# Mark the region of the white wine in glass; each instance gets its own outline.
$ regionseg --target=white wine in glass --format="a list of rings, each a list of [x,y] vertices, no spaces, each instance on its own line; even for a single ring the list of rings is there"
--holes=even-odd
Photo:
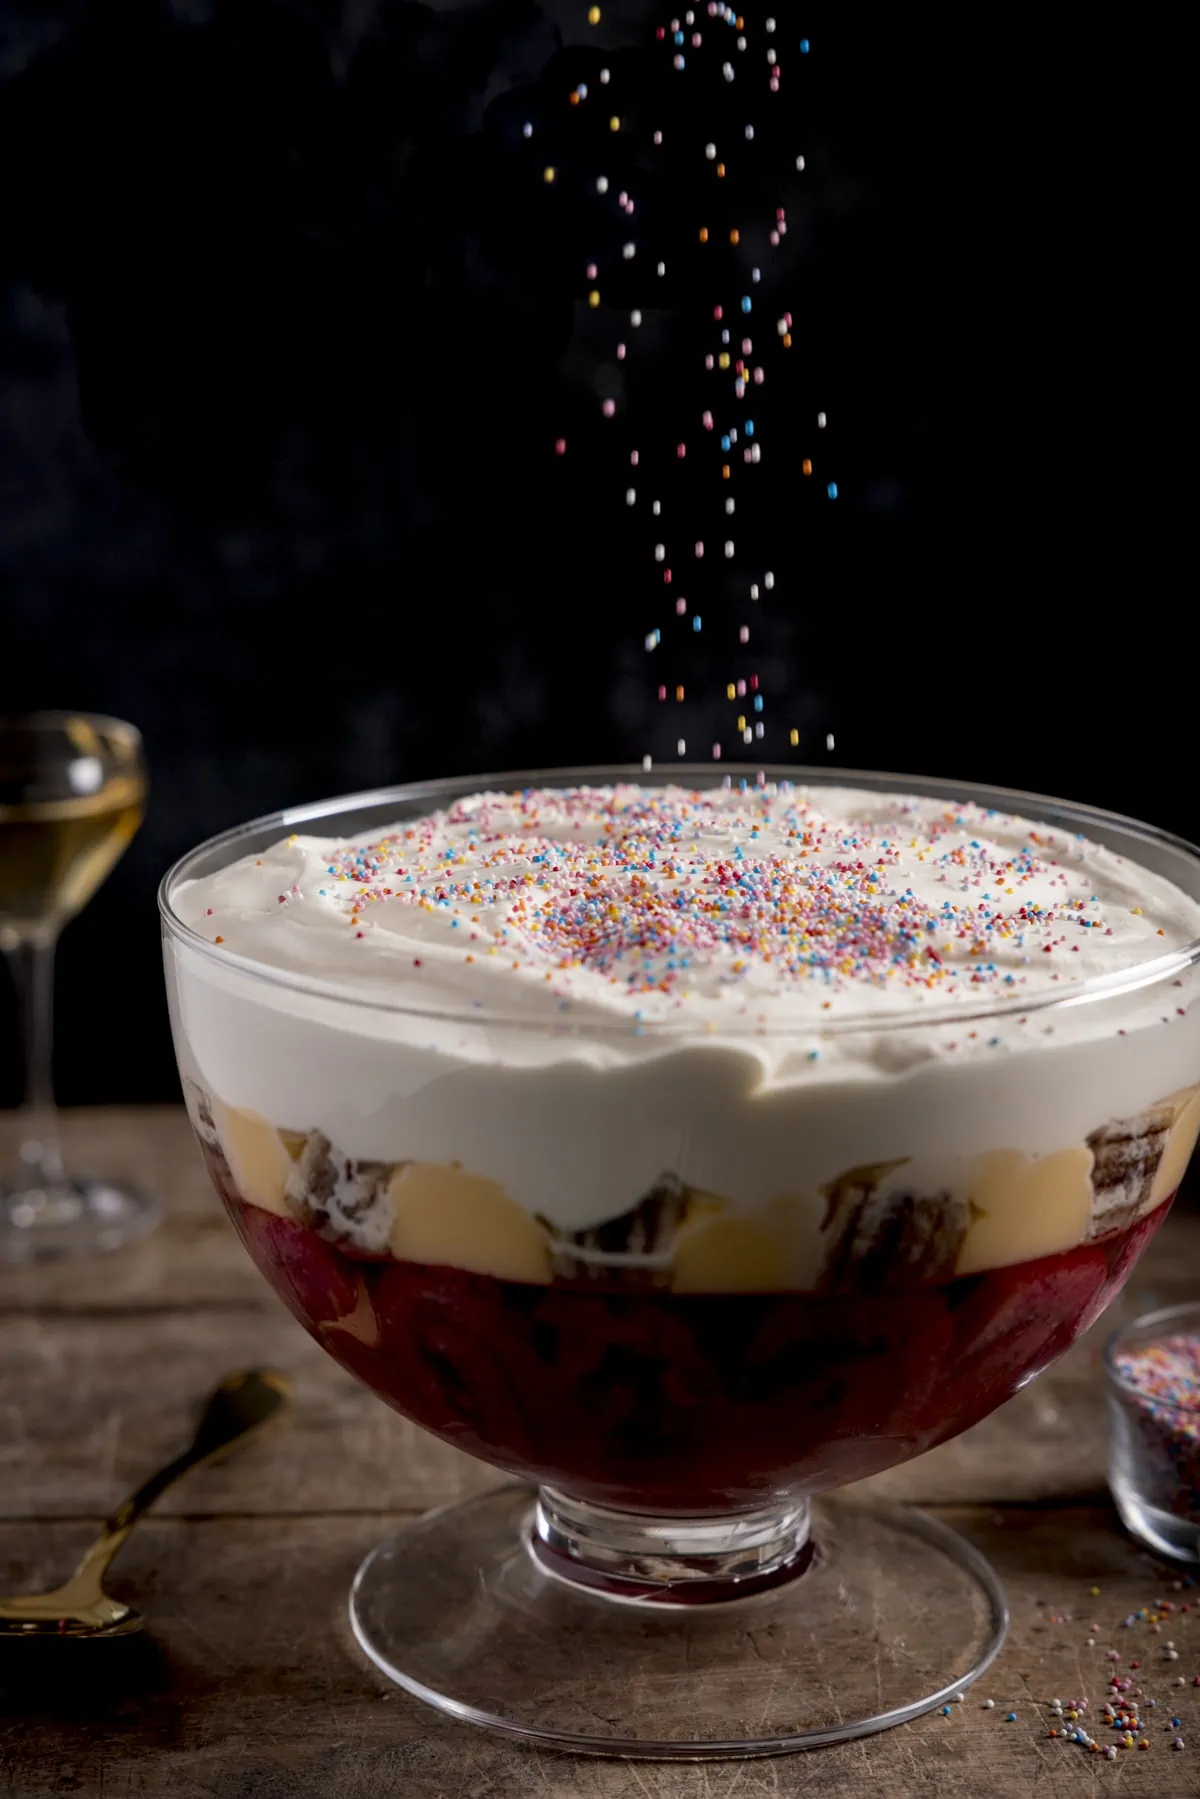
[[[90,1175],[69,1175],[64,1168],[52,1085],[52,1011],[54,950],[60,930],[86,904],[110,872],[142,822],[146,785],[140,733],[127,723],[95,715],[43,712],[0,721],[0,946],[10,966],[19,1001],[25,1045],[25,1087],[18,1169],[0,1180],[0,1260],[15,1261],[84,1256],[111,1249],[143,1233],[157,1221],[158,1207],[147,1195]]]

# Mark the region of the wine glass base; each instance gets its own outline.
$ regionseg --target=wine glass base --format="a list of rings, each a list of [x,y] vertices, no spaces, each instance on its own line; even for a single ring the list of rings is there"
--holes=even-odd
[[[535,1744],[578,1753],[648,1759],[723,1759],[773,1755],[841,1742],[881,1731],[950,1702],[989,1667],[1003,1643],[1009,1617],[1003,1591],[991,1567],[962,1537],[918,1512],[838,1498],[813,1502],[814,1557],[805,1572],[787,1584],[746,1599],[669,1608],[613,1599],[544,1572],[530,1549],[534,1494],[525,1487],[506,1486],[428,1514],[379,1545],[360,1566],[350,1596],[350,1620],[359,1645],[385,1675],[427,1703],[457,1718]]]
[[[15,1263],[88,1258],[117,1249],[152,1230],[161,1218],[161,1204],[155,1195],[133,1187],[120,1187],[100,1177],[82,1175],[35,1187],[0,1188],[0,1262]]]

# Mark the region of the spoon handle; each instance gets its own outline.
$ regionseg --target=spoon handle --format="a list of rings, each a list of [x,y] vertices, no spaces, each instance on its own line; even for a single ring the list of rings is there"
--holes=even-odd
[[[140,1518],[174,1482],[193,1469],[218,1457],[260,1430],[283,1410],[291,1391],[285,1376],[271,1370],[250,1369],[226,1376],[210,1398],[191,1445],[153,1474],[108,1517],[99,1535],[80,1560],[71,1581],[90,1580],[98,1585],[106,1570]]]

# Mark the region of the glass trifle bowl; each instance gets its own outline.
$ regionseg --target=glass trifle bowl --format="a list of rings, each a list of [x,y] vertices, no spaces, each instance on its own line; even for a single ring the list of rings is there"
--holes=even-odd
[[[367,1557],[350,1596],[356,1638],[386,1675],[453,1715],[539,1742],[599,1753],[671,1756],[763,1754],[861,1735],[939,1705],[980,1675],[1000,1649],[1007,1615],[996,1577],[965,1541],[915,1511],[829,1493],[919,1454],[982,1419],[1064,1351],[1116,1294],[1167,1210],[1200,1129],[1200,854],[1138,823],[1058,801],[907,776],[680,766],[659,774],[610,767],[441,781],[344,798],[255,821],[193,850],[164,879],[161,904],[171,1018],[187,1106],[213,1181],[246,1248],[287,1307],[336,1360],[412,1421],[517,1479],[407,1525]]]

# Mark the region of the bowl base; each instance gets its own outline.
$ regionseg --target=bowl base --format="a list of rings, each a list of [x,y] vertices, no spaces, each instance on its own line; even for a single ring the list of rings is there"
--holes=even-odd
[[[1009,1617],[1002,1587],[986,1560],[955,1532],[915,1511],[842,1497],[812,1502],[813,1553],[804,1574],[747,1599],[663,1608],[588,1590],[545,1570],[533,1553],[537,1496],[525,1486],[506,1486],[428,1514],[380,1544],[361,1565],[352,1588],[349,1617],[358,1643],[383,1673],[423,1701],[459,1719],[538,1745],[598,1756],[689,1760],[766,1756],[842,1742],[877,1732],[949,1703],[991,1665],[1003,1642]]]

